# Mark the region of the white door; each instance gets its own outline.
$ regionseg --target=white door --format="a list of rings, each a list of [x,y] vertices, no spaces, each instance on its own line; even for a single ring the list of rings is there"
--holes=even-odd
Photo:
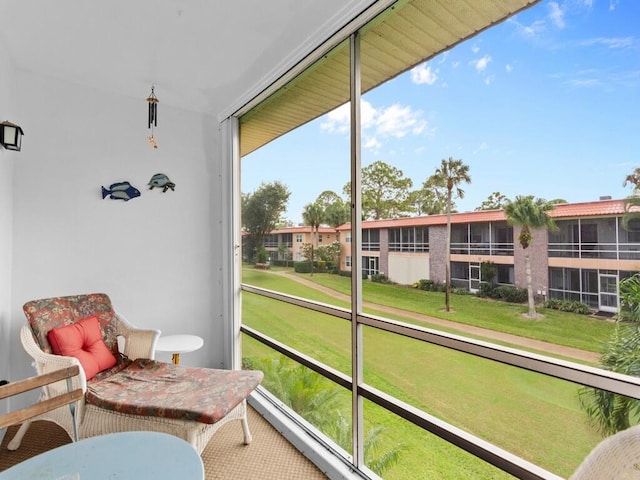
[[[617,275],[605,274],[599,274],[599,309],[603,311],[615,313],[618,311],[618,279]]]
[[[470,290],[472,293],[476,293],[480,287],[481,274],[480,265],[476,263],[470,263],[469,266]]]

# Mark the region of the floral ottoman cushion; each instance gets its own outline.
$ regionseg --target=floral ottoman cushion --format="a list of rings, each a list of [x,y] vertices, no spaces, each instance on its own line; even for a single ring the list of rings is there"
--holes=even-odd
[[[254,370],[229,370],[187,367],[148,359],[137,359],[125,368],[114,374],[88,382],[86,398],[87,403],[127,414],[150,416],[196,421],[211,424],[220,420],[244,400],[262,382],[263,372]]]

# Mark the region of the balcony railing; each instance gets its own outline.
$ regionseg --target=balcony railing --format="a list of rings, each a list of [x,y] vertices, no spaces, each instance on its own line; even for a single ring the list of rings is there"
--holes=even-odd
[[[497,255],[512,256],[514,253],[514,243],[492,243],[488,242],[470,243],[465,242],[459,243],[455,243],[451,242],[451,254],[476,255],[488,255],[486,256]]]
[[[596,259],[635,260],[640,260],[640,243],[549,243],[548,248],[548,253],[549,257]]]
[[[401,242],[389,242],[389,251],[396,252],[429,252],[429,243]]]
[[[571,383],[603,390],[631,398],[640,400],[640,378],[623,375],[593,367],[523,351],[516,349],[367,314],[359,314],[355,316],[357,323],[369,329],[378,330],[464,354],[520,369],[527,372],[535,372],[550,378],[564,380]],[[558,476],[489,442],[460,429],[368,383],[362,382],[355,387],[351,376],[271,338],[263,333],[246,325],[241,325],[241,331],[250,337],[290,358],[350,391],[356,388],[358,396],[368,400],[420,428],[427,431],[486,462],[520,479],[547,479],[560,480]],[[351,322],[354,315],[347,309],[312,301],[244,284],[242,290],[331,316],[336,319]]]

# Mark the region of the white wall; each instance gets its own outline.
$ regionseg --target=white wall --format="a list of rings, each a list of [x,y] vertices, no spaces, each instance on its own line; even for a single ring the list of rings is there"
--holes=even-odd
[[[0,147],[0,379],[10,379],[9,363],[10,355],[10,317],[11,279],[12,263],[11,259],[12,251],[12,180],[13,164],[19,157],[20,153],[7,151]],[[12,71],[10,59],[0,36],[0,65],[2,65],[2,75],[0,75],[0,121],[10,120],[12,115],[10,90],[11,86]],[[7,407],[7,400],[0,400],[0,413],[4,413]],[[0,441],[2,441],[5,429],[0,429]]]
[[[422,279],[430,279],[429,266],[429,258],[427,254],[415,254],[390,252],[388,260],[389,265],[387,275],[389,279],[397,283],[405,285],[410,285]]]
[[[182,110],[159,105],[159,124],[155,132],[159,147],[156,151],[147,144],[147,91],[140,93],[140,98],[124,98],[21,71],[16,71],[17,99],[25,135],[19,161],[14,164],[13,213],[13,247],[11,369],[16,377],[32,375],[30,362],[18,341],[18,330],[26,322],[21,307],[29,299],[92,292],[104,292],[109,294],[116,308],[137,326],[161,329],[165,333],[194,333],[205,338],[205,348],[181,357],[182,364],[218,367],[223,365],[221,325],[220,260],[214,247],[220,243],[220,200],[219,131],[210,117]],[[101,186],[127,180],[136,186],[143,194],[127,202],[101,198]],[[175,191],[148,190],[146,185],[154,173],[166,173],[176,185]]]

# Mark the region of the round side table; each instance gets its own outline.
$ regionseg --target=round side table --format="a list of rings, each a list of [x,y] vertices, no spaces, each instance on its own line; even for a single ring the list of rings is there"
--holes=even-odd
[[[199,349],[203,346],[204,342],[203,338],[195,335],[187,334],[180,334],[176,335],[168,335],[159,337],[156,344],[156,350],[159,351],[172,353],[172,362],[175,364],[179,364],[180,353],[188,353]]]

